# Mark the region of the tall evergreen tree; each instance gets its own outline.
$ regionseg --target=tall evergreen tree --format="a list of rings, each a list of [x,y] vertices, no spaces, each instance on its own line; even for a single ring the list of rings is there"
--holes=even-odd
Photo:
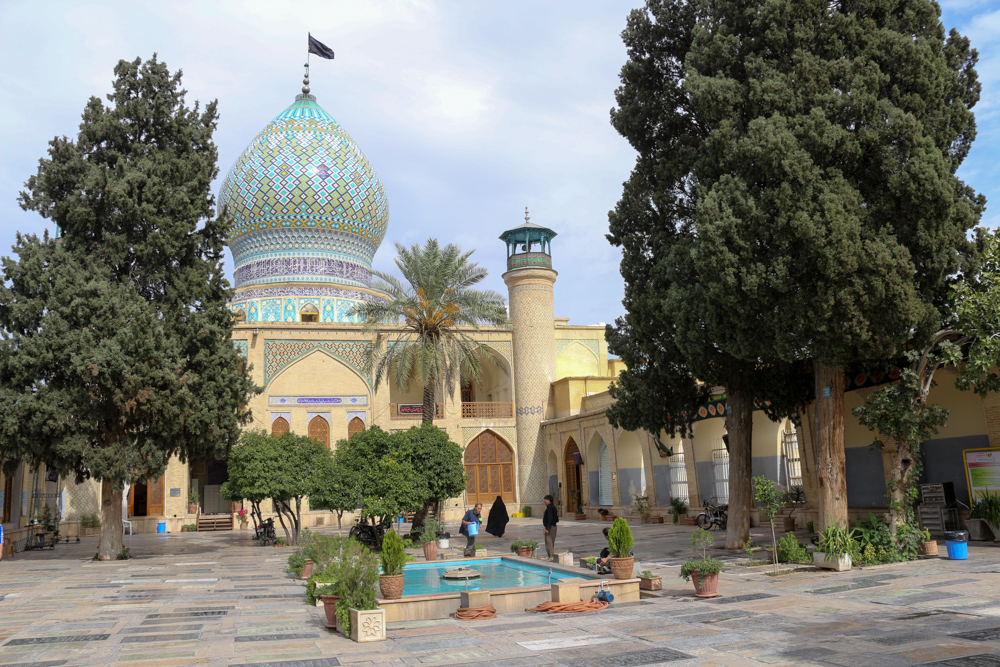
[[[111,560],[122,547],[120,494],[125,483],[161,476],[171,455],[183,461],[225,456],[250,418],[246,403],[254,388],[244,361],[231,343],[232,318],[225,304],[231,293],[221,267],[227,227],[214,213],[210,185],[217,173],[217,151],[212,139],[217,119],[215,101],[202,109],[185,105],[180,72],[173,74],[157,58],[118,63],[108,106],[95,96],[87,103],[77,139],[55,138],[20,197],[21,206],[55,222],[62,231],[61,240],[20,235],[14,249],[19,259],[4,258],[4,283],[0,291],[0,459],[7,471],[21,462],[43,463],[82,480],[91,477],[102,481],[102,534],[98,557]]]
[[[742,548],[749,538],[750,512],[754,501],[751,480],[752,415],[756,401],[775,419],[797,413],[809,398],[809,388],[800,363],[742,359],[724,350],[719,343],[725,338],[726,314],[706,307],[706,277],[699,275],[694,259],[703,239],[694,223],[698,194],[695,173],[707,132],[690,110],[690,95],[684,85],[684,62],[690,50],[700,17],[698,4],[676,1],[649,1],[645,10],[633,10],[623,35],[630,58],[621,71],[622,86],[616,91],[618,106],[612,113],[612,123],[638,152],[636,164],[616,208],[610,215],[610,242],[623,248],[621,269],[625,282],[626,315],[607,328],[608,349],[621,356],[628,368],[611,391],[616,403],[608,412],[612,424],[630,429],[643,428],[653,433],[688,434],[699,403],[705,400],[713,385],[724,385],[728,393],[727,427],[730,452],[729,496],[730,508],[726,548]]]
[[[623,273],[645,263],[647,275],[665,283],[642,299],[670,313],[671,327],[662,327],[683,355],[728,357],[767,367],[810,360],[814,367],[821,524],[846,520],[843,427],[844,366],[855,360],[889,358],[912,338],[935,332],[949,279],[973,253],[966,238],[985,202],[954,176],[976,132],[970,109],[978,98],[974,50],[954,31],[946,39],[934,4],[928,0],[704,0],[649,0],[645,9],[633,11],[624,34],[630,58],[623,71],[614,123],[639,152],[638,164],[612,217],[612,239],[624,246]],[[695,376],[710,379],[696,366]]]
[[[686,63],[686,84],[693,112],[707,130],[696,172],[699,193],[693,221],[703,240],[694,259],[699,274],[706,277],[708,308],[726,315],[722,347],[738,358],[813,359],[817,400],[814,421],[818,463],[820,526],[847,521],[844,436],[844,368],[853,362],[894,357],[911,339],[921,344],[937,331],[944,318],[952,278],[975,260],[975,248],[967,238],[986,202],[954,175],[976,134],[972,110],[980,91],[974,67],[978,55],[955,30],[946,37],[938,5],[930,0],[771,0],[765,3],[715,0],[707,5]]]

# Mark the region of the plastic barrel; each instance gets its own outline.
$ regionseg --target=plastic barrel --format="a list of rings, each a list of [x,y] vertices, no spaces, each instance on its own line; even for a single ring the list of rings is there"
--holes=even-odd
[[[158,522],[157,527],[157,533],[166,533],[166,522]]]
[[[968,559],[968,531],[945,531],[944,534],[949,559],[954,560],[963,560]]]

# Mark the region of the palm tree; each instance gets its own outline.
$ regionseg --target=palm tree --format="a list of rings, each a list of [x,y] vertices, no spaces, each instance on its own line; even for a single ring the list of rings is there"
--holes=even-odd
[[[454,243],[442,248],[433,237],[422,247],[417,243],[408,248],[399,243],[395,244],[397,255],[395,262],[406,283],[389,274],[373,271],[378,280],[371,286],[387,295],[387,300],[360,303],[352,309],[362,318],[367,332],[378,332],[367,357],[366,371],[374,375],[374,387],[377,392],[383,377],[391,379],[402,392],[412,379],[423,384],[422,423],[433,423],[436,394],[452,395],[457,381],[480,381],[484,360],[500,365],[492,351],[469,335],[483,323],[504,327],[508,322],[504,296],[494,291],[471,289],[487,276],[487,270],[468,260],[474,251],[464,252]],[[388,332],[380,331],[385,325],[401,323],[402,327]]]

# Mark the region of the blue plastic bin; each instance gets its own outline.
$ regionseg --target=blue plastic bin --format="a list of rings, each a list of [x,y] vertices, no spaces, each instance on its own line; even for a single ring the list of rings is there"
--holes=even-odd
[[[166,522],[158,522],[157,527],[157,532],[161,534],[166,533]]]
[[[968,559],[968,531],[945,531],[944,534],[949,559],[954,560],[964,560]]]

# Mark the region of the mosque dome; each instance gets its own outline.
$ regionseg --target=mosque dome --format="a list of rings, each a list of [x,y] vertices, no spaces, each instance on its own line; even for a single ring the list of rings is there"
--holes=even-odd
[[[371,261],[387,231],[388,203],[385,191],[372,165],[341,125],[320,106],[312,95],[302,94],[257,135],[229,171],[221,187],[220,207],[231,220],[230,245],[235,265],[234,276],[237,302],[288,297],[337,297],[354,301],[378,298],[368,287],[371,279]]]

